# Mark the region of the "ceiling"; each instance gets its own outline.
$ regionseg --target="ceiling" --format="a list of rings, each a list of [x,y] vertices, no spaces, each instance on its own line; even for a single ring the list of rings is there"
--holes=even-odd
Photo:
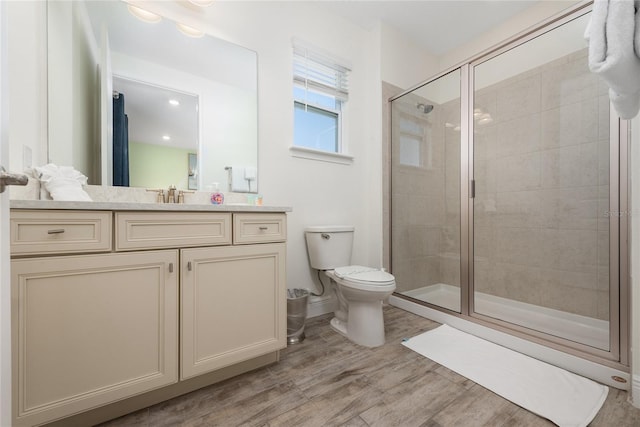
[[[350,20],[363,27],[369,29],[379,20],[401,31],[432,54],[441,55],[461,46],[535,4],[540,0],[419,0],[410,1],[394,0],[392,1],[327,1],[317,2],[319,7],[323,7]]]
[[[198,149],[198,96],[161,87],[113,76],[113,87],[115,91],[125,96],[125,107],[129,125],[128,129],[130,142],[158,145],[191,150],[196,153]],[[177,101],[171,105],[170,100]]]

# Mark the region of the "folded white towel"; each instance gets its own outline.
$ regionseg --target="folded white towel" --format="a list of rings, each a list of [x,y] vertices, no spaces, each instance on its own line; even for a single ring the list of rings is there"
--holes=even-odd
[[[640,109],[640,52],[640,16],[638,12],[640,5],[640,0],[595,0],[592,16],[585,32],[585,37],[589,43],[589,66],[591,71],[601,76],[609,86],[610,99],[621,118],[630,119],[634,117]]]
[[[51,163],[46,165],[34,168],[37,177],[51,196],[53,200],[60,201],[91,201],[90,197],[84,190],[82,186],[87,184],[87,177],[80,172],[69,166],[59,166]]]
[[[250,192],[249,182],[245,177],[245,168],[241,166],[232,166],[231,171],[231,192]]]

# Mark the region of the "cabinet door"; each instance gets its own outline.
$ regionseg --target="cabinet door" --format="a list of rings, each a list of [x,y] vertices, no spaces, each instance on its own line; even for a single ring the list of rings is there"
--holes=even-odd
[[[286,296],[285,243],[255,245],[186,249],[181,250],[181,378],[185,379],[243,361],[286,347]]]
[[[177,381],[178,250],[131,253],[37,258],[12,261],[12,322],[14,420],[16,425],[31,425],[60,418]]]

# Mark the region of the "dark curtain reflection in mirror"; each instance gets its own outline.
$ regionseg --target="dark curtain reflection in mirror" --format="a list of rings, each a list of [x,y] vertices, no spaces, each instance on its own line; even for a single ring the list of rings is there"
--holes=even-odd
[[[125,112],[125,103],[124,94],[118,93],[114,93],[113,98],[113,186],[129,186],[129,169],[128,140],[128,118]]]
[[[197,154],[193,153],[188,153],[188,190],[197,190],[197,179],[198,171],[197,158]]]

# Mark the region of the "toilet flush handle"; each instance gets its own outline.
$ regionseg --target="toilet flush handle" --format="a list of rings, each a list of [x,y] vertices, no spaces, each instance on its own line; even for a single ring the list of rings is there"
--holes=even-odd
[[[327,240],[330,239],[330,235],[327,233],[322,233],[321,236],[322,238]]]

